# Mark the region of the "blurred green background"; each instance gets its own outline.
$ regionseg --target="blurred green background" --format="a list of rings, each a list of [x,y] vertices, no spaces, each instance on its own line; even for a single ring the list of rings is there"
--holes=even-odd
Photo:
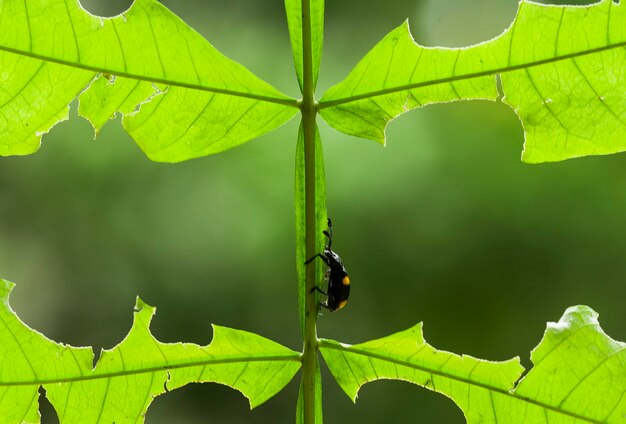
[[[487,101],[431,106],[402,116],[388,128],[388,147],[337,133],[321,122],[326,162],[329,215],[334,219],[335,247],[350,270],[353,290],[347,309],[320,317],[318,335],[352,344],[384,336],[424,321],[426,339],[437,348],[499,361],[518,355],[528,368],[530,351],[540,340],[547,321],[557,321],[567,306],[584,303],[598,310],[604,329],[616,339],[626,340],[625,318],[626,232],[626,154],[531,166],[519,162],[524,137],[520,123],[508,107]],[[174,165],[151,163],[122,130],[118,120],[108,124],[94,142],[90,124],[76,116],[74,103],[70,120],[54,127],[35,156],[0,158],[0,275],[18,284],[12,295],[12,306],[26,323],[57,341],[100,348],[113,348],[129,331],[136,294],[159,309],[151,329],[160,341],[210,343],[212,323],[253,331],[300,351],[294,262],[293,173],[297,118],[267,136],[218,155]],[[377,41],[408,17],[415,40],[424,45],[459,46],[483,41],[501,33],[515,16],[516,0],[328,0],[324,52],[318,95],[340,80]],[[288,94],[298,96],[281,0],[172,0],[163,2],[226,54]],[[356,406],[344,395],[324,368],[324,415],[327,423],[463,423],[463,415],[447,398],[406,383],[382,381],[363,387]],[[293,423],[299,376],[282,393],[252,412],[241,394],[218,384],[191,385],[156,399],[147,415],[147,423]],[[85,7],[96,14],[111,15],[128,7],[127,1],[83,0]],[[44,423],[58,422],[47,406]]]

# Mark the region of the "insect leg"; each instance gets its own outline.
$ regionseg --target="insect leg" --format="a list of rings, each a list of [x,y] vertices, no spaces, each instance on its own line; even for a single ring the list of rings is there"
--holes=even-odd
[[[306,265],[313,261],[315,258],[319,257],[326,262],[326,260],[323,255],[324,254],[319,253],[310,258],[311,259],[306,260],[304,264]]]
[[[330,250],[332,246],[332,239],[333,235],[332,228],[332,222],[330,218],[328,218],[327,221],[328,227],[328,231],[323,231],[323,234],[327,236],[329,240],[328,245],[328,249]]]
[[[316,291],[322,294],[327,296],[327,293],[323,291],[323,290],[316,286],[314,287],[310,290],[310,293],[314,293],[312,292]]]
[[[317,257],[319,257],[326,265],[330,267],[330,262],[326,256],[327,255],[321,254],[323,253],[319,253],[310,258],[309,260],[305,261],[305,265],[307,265]]]

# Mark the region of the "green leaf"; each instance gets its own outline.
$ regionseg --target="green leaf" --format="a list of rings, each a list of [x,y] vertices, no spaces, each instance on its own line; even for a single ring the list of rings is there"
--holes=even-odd
[[[163,92],[150,83],[126,78],[101,75],[91,83],[89,89],[84,92],[78,97],[79,103],[78,113],[90,121],[97,134],[102,127],[118,112],[124,115],[129,115],[135,112],[138,107],[142,102],[147,101],[152,96]]]
[[[601,329],[595,312],[586,306],[576,306],[568,309],[558,323],[549,323],[542,341],[533,351],[531,357],[534,366],[522,380],[517,382],[523,370],[517,358],[502,362],[492,362],[437,350],[424,341],[421,324],[402,332],[380,339],[352,346],[328,340],[321,340],[320,349],[332,373],[344,391],[354,400],[362,384],[380,379],[396,379],[410,382],[448,396],[462,409],[469,423],[570,423],[574,422],[601,423],[626,423],[626,344],[611,339]]]
[[[248,398],[252,408],[264,402],[283,388],[293,377],[300,367],[300,354],[267,339],[244,331],[215,326],[212,343],[207,346],[184,343],[162,344],[152,336],[148,327],[156,309],[137,299],[133,326],[127,337],[115,348],[103,352],[94,369],[92,369],[93,355],[91,348],[76,348],[53,342],[24,325],[9,308],[8,297],[13,284],[0,279],[0,297],[2,304],[0,311],[0,358],[0,423],[39,422],[37,396],[38,386],[43,386],[61,421],[71,423],[86,422],[142,422],[147,409],[155,397],[193,382],[214,382],[227,385],[241,392]]]
[[[64,379],[67,375],[80,376],[89,373],[93,363],[93,354],[91,348],[75,348],[50,341],[41,334],[32,330],[19,320],[9,306],[9,296],[14,284],[0,278],[0,420],[1,424],[20,423],[39,423],[38,400],[38,388],[45,383],[53,384]]]
[[[285,6],[294,61],[296,71],[300,89],[303,90],[303,49],[302,4],[303,1],[309,2],[310,6],[311,24],[312,71],[313,81],[313,86],[316,86],[318,78],[323,46],[324,12],[324,0],[289,0],[285,0]]]
[[[501,79],[502,101],[512,108],[521,120],[525,131],[525,143],[522,159],[527,162],[556,161],[585,155],[614,153],[626,150],[626,70],[626,5],[610,0],[605,0],[590,6],[550,6],[524,1],[520,2],[517,16],[511,26],[499,37],[479,45],[456,49],[422,47],[413,42],[407,22],[390,33],[369,52],[344,81],[330,89],[320,102],[321,114],[328,123],[340,131],[384,143],[386,124],[402,113],[428,104],[473,99],[498,99],[497,78]]]
[[[531,357],[534,367],[519,383],[514,392],[515,397],[529,400],[540,399],[545,404],[527,405],[522,402],[511,402],[511,409],[522,416],[533,417],[545,413],[556,421],[564,419],[569,411],[573,417],[590,422],[617,423],[626,423],[626,345],[622,342],[615,341],[605,334],[598,321],[598,314],[590,308],[582,306],[568,308],[559,323],[549,323],[542,341],[532,352]]]
[[[155,0],[138,0],[123,14],[113,18],[102,18],[87,14],[76,0],[6,0],[0,3],[0,149],[0,155],[30,154],[38,149],[42,135],[58,122],[67,118],[69,103],[87,88],[81,97],[81,113],[94,123],[96,130],[117,111],[125,115],[123,125],[152,160],[174,162],[224,151],[276,128],[297,114],[297,102],[262,81],[241,65],[225,57],[195,31]]]
[[[299,310],[302,334],[304,335],[304,325],[305,303],[306,296],[318,296],[317,292],[308,293],[306,287],[306,272],[305,268],[306,254],[306,214],[305,161],[304,152],[305,148],[303,128],[301,124],[298,133],[298,139],[296,147],[295,172],[295,194],[296,252],[296,269],[298,278]],[[316,126],[315,143],[315,161],[316,165],[315,174],[315,190],[316,232],[321,235],[323,231],[327,229],[326,186],[322,144],[318,129]],[[325,239],[320,236],[317,240],[317,251],[322,253],[325,243]],[[318,276],[322,276],[322,261],[314,261]]]
[[[473,98],[478,99],[495,99],[497,95],[493,77],[487,76],[448,83],[434,84],[430,81],[438,81],[474,68],[485,54],[484,46],[462,50],[424,48],[415,44],[411,36],[407,21],[389,34],[364,57],[344,81],[328,90],[320,101],[320,114],[333,127],[348,134],[371,139],[385,144],[385,128],[388,122],[400,114],[414,108],[431,103]]]

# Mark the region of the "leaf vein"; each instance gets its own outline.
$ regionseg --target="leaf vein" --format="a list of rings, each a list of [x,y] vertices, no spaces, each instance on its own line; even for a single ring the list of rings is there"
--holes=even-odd
[[[596,424],[605,424],[602,422],[564,409],[560,409],[556,407],[531,398],[518,395],[514,391],[508,390],[470,379],[445,372],[432,369],[425,366],[414,364],[401,359],[387,356],[366,350],[362,350],[354,347],[355,346],[345,347],[328,341],[324,339],[320,339],[320,347],[327,349],[338,350],[345,356],[346,352],[354,355],[371,356],[376,359],[395,364],[411,368],[412,367],[424,372],[470,385],[475,387],[494,392],[553,411],[569,417]]]
[[[259,392],[260,394],[265,392],[270,383],[278,376],[282,373],[283,369],[288,365],[285,363],[275,372],[273,373],[263,386],[263,387]]]
[[[621,48],[626,46],[626,41],[563,55],[558,57],[543,59],[516,65],[510,65],[499,68],[495,68],[483,71],[435,79],[402,85],[386,89],[377,90],[365,93],[340,98],[332,100],[320,101],[318,107],[319,110],[373,97],[381,96],[394,93],[396,92],[454,82],[512,72],[520,70],[525,70],[539,66],[554,63],[573,58],[590,55],[614,49]],[[525,4],[522,1],[520,5]]]
[[[106,379],[106,384],[103,398],[100,407],[100,409],[98,417],[96,421],[98,424],[101,420],[101,418],[105,408],[106,402],[106,400],[108,396],[109,391],[110,379]]]
[[[152,37],[154,42],[154,46],[157,54],[159,64],[160,64],[162,74],[164,78],[166,78],[166,74],[160,51],[155,32],[153,27],[152,20],[150,15],[147,15],[146,17],[149,25]]]
[[[118,41],[118,45],[120,50],[124,71],[127,71],[127,67],[126,56],[124,52],[123,45],[117,27],[116,21],[114,18],[112,21],[111,19],[113,29],[115,34]]]
[[[302,101],[289,97],[276,97],[226,89],[222,88],[190,83],[173,79],[146,76],[125,72],[120,72],[117,70],[104,67],[77,63],[44,55],[12,48],[4,46],[0,46],[0,51],[4,51],[14,54],[70,67],[100,73],[109,73],[117,76],[169,86],[184,88],[233,96],[253,99],[265,102],[278,104],[300,109]]]
[[[235,386],[241,377],[247,369],[250,363],[249,362],[245,362],[243,367],[232,383],[233,388]]]
[[[624,397],[626,394],[626,392],[624,392],[614,405],[609,411],[603,419],[604,422],[608,422],[609,417],[610,417],[621,403],[624,398]]]
[[[182,134],[174,139],[169,143],[162,147],[155,152],[160,152],[165,150],[176,144],[192,129],[194,125],[206,111],[209,107],[213,100],[216,94],[212,94],[204,107],[197,115],[192,122],[188,125],[186,127]]]
[[[191,361],[178,364],[168,364],[152,366],[142,368],[96,373],[90,375],[70,377],[16,381],[8,382],[0,382],[0,387],[23,386],[51,384],[65,383],[75,381],[81,381],[105,379],[110,379],[116,377],[149,373],[161,370],[189,368],[217,364],[224,364],[242,362],[271,362],[292,361],[301,362],[299,353],[294,352],[289,354],[265,356],[263,357],[245,357],[218,358],[212,357],[212,358],[195,361]]]
[[[154,96],[153,99],[149,102],[156,102],[153,106],[153,108],[149,113],[147,116],[143,117],[143,120],[137,125],[133,128],[135,132],[136,131],[144,125],[150,120],[158,109],[160,102],[162,102],[167,94],[167,91],[162,94],[158,96]],[[157,97],[156,100],[154,97]]]
[[[25,409],[23,415],[21,419],[16,422],[20,423],[24,423],[26,422],[25,419],[28,414],[30,408],[33,403],[37,401],[38,396],[38,392],[35,392],[35,393],[31,402]]]
[[[74,24],[67,2],[63,2],[70,25],[75,46],[76,50],[76,59],[79,63],[81,60],[80,49],[76,33]]]
[[[25,0],[22,2],[24,3],[24,7],[26,24],[28,31],[28,44],[29,42],[28,49],[30,51],[32,51],[32,31],[30,23],[30,18],[28,10],[28,2],[29,1]]]
[[[551,355],[554,351],[558,347],[563,343],[567,341],[579,332],[588,327],[596,325],[592,323],[586,323],[578,327],[575,331],[571,332],[565,337],[561,338],[558,342],[553,344],[547,352],[538,360],[533,362],[534,367],[537,367],[544,360]]]
[[[553,55],[556,57],[557,55],[558,57],[558,50],[559,40],[561,32],[563,17],[564,16],[565,8],[561,8],[561,13],[559,19],[559,23],[557,27],[557,33],[555,38]]]
[[[4,319],[0,319],[0,322],[2,322],[8,332],[12,337],[29,367],[31,370],[35,379],[39,379],[38,374],[33,366],[24,349],[23,345],[27,342],[21,343],[20,342],[15,334],[8,324],[6,323]]]
[[[599,100],[606,110],[619,122],[623,125],[626,125],[626,123],[606,102],[601,100],[602,97],[591,83],[586,74],[582,71],[575,58],[573,57],[572,62],[588,86]]]
[[[387,70],[382,86],[385,87],[387,83],[390,72],[391,71],[392,65],[399,40],[397,38],[392,48],[389,60],[389,66],[387,66]]]
[[[589,378],[592,375],[603,365],[618,354],[626,352],[626,347],[621,347],[614,352],[609,355],[605,357],[598,363],[584,376],[577,381],[576,385],[571,388],[570,390],[564,397],[561,401],[558,406],[561,407],[571,395],[575,392],[577,388],[581,386],[585,380]]]
[[[10,103],[24,91],[31,83],[39,73],[44,67],[45,63],[42,62],[35,72],[33,74],[23,86],[10,98],[2,104],[0,105],[0,109],[4,108],[4,107]]]

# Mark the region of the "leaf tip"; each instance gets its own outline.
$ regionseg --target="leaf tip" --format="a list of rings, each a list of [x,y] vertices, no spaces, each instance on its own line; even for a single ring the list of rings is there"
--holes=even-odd
[[[409,18],[406,18],[403,22],[397,29],[397,30],[401,30],[406,32],[407,36],[414,44],[418,45],[413,36],[410,27]]]
[[[7,280],[1,279],[0,277],[0,299],[3,304],[8,304],[9,298],[9,296],[12,290],[15,286],[15,284]]]
[[[210,344],[209,342],[209,347],[215,343],[219,344],[223,340],[221,339],[228,340],[229,338],[229,332],[233,330],[228,327],[222,326],[212,323],[211,322],[212,336]]]
[[[558,326],[568,325],[568,327],[577,328],[589,324],[599,324],[598,318],[599,314],[595,310],[588,306],[584,305],[578,305],[574,306],[568,307],[561,318],[558,323],[548,323],[549,328],[551,325]]]
[[[134,311],[135,316],[144,316],[144,317],[148,316],[149,322],[154,315],[155,315],[156,311],[156,307],[150,305],[146,303],[137,295],[135,304]]]
[[[536,365],[546,355],[550,352],[553,346],[568,338],[572,334],[578,330],[586,326],[595,327],[597,331],[603,333],[598,320],[599,314],[589,306],[581,305],[568,307],[558,322],[548,322],[546,328],[544,335],[541,341],[531,352],[531,360]]]

